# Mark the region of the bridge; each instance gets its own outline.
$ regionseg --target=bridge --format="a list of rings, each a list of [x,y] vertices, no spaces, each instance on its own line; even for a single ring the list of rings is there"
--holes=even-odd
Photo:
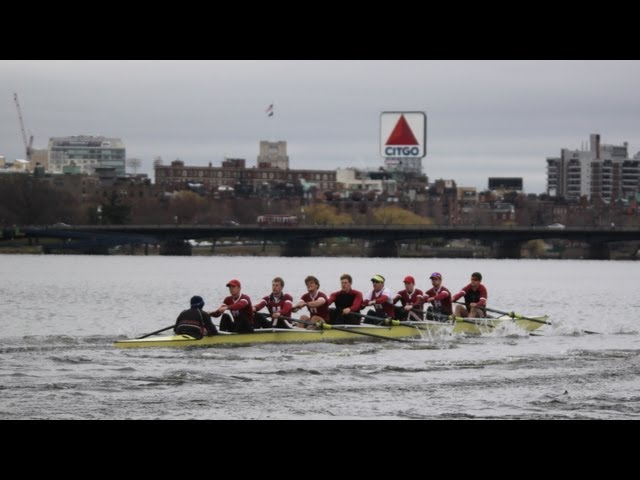
[[[495,258],[519,258],[522,245],[529,240],[540,239],[562,239],[590,244],[589,258],[600,259],[609,258],[609,244],[613,242],[640,241],[640,227],[569,227],[558,229],[546,227],[496,226],[440,226],[418,225],[308,225],[286,226],[244,225],[229,226],[217,225],[78,225],[73,226],[26,226],[3,230],[2,238],[22,237],[31,239],[58,238],[66,240],[60,248],[79,250],[95,247],[100,248],[117,245],[165,245],[167,254],[172,254],[172,245],[176,253],[180,254],[180,246],[187,240],[208,240],[214,243],[223,238],[233,237],[262,242],[276,242],[285,244],[282,254],[292,256],[309,256],[313,243],[326,238],[339,237],[368,240],[372,246],[369,252],[371,256],[397,256],[397,243],[404,240],[411,240],[439,238],[444,240],[465,239],[477,240],[491,247]]]

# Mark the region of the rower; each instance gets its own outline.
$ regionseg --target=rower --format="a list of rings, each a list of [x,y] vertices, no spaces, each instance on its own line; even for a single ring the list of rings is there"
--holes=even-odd
[[[438,272],[433,272],[429,277],[433,287],[425,292],[425,304],[431,303],[432,309],[431,311],[427,313],[427,319],[432,319],[444,321],[449,316],[453,314],[452,305],[452,299],[450,291],[445,287],[443,285],[443,280],[442,275]]]
[[[388,287],[385,287],[385,279],[381,274],[376,274],[371,278],[372,286],[372,290],[365,295],[362,305],[365,306],[372,306],[374,309],[367,311],[366,315],[381,318],[379,319],[392,318],[394,314],[393,300],[393,295],[391,291]],[[369,318],[366,318],[363,323],[377,324],[381,323]]]
[[[485,310],[487,302],[488,295],[486,287],[481,283],[482,277],[481,273],[477,272],[471,273],[471,283],[468,284],[452,297],[453,302],[464,296],[465,300],[465,306],[459,305],[456,306],[456,316],[468,317],[469,315],[474,318],[483,318],[487,315]]]
[[[210,316],[217,317],[222,316],[220,322],[220,330],[225,331],[241,333],[250,333],[254,331],[253,320],[253,311],[251,301],[248,295],[241,293],[241,284],[236,278],[229,281],[226,285],[229,289],[230,295],[225,298],[217,310],[210,312]]]
[[[309,329],[313,329],[318,328],[314,325],[319,322],[328,322],[329,318],[328,298],[325,293],[319,291],[320,281],[314,276],[308,276],[304,279],[307,291],[293,307],[292,311],[295,312],[306,306],[310,315],[301,315],[300,320],[308,322],[313,322],[313,325],[298,324]]]
[[[403,290],[398,291],[393,300],[393,304],[395,305],[399,299],[401,306],[394,306],[394,314],[394,318],[401,320],[407,320],[410,311],[414,309],[418,309],[422,308],[423,298],[423,291],[415,287],[415,278],[409,275],[405,277],[403,281],[405,286]]]
[[[356,290],[352,288],[352,276],[346,273],[340,276],[341,289],[331,294],[327,302],[327,306],[335,302],[335,309],[331,309],[329,323],[332,324],[347,324],[356,325],[360,324],[360,317],[353,314],[360,311],[363,298],[362,292]]]
[[[283,293],[284,281],[281,277],[275,277],[272,281],[272,293],[264,297],[253,307],[254,316],[254,324],[259,328],[292,328],[292,325],[286,320],[279,317],[284,316],[289,316],[291,312],[293,304],[293,299],[291,295],[287,293]],[[255,313],[266,306],[272,319],[271,322],[264,313]]]

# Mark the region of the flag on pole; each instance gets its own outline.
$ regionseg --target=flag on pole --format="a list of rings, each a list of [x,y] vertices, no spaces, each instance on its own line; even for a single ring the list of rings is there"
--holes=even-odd
[[[270,104],[265,111],[269,117],[273,116],[274,114],[273,107],[275,106],[272,104]]]

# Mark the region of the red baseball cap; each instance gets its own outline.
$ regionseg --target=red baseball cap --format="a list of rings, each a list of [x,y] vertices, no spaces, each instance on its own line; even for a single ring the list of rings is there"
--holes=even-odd
[[[226,285],[226,287],[234,286],[241,287],[241,283],[236,279],[231,279]]]
[[[411,283],[415,284],[415,280],[413,276],[406,276],[403,281],[405,283]]]

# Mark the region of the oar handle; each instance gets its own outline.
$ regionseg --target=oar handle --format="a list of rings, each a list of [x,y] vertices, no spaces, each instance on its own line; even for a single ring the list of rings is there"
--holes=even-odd
[[[440,321],[453,319],[453,315],[448,315],[443,313],[430,311],[414,308],[410,310],[421,314],[427,314],[431,315],[435,318],[440,320]]]
[[[299,323],[306,325],[309,325],[319,327],[320,327],[326,324],[322,322],[315,322],[298,319],[286,316],[280,316],[279,318],[290,321],[290,322]]]
[[[297,320],[287,316],[281,315],[280,315],[277,317],[273,317],[273,315],[271,314],[267,314],[264,316],[272,318],[273,321],[275,321],[279,319],[282,319],[289,322],[296,321],[298,321]],[[272,326],[274,323],[272,320]]]
[[[386,320],[392,320],[387,317],[380,317],[369,315],[364,314],[357,312],[350,312],[348,315],[352,314],[361,318],[372,320],[382,323],[382,322],[386,322]]]

